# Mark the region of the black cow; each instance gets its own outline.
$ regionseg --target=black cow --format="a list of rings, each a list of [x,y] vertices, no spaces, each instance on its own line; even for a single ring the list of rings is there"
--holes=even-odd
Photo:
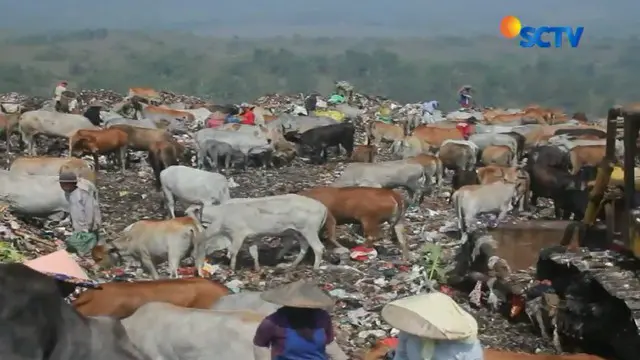
[[[554,135],[562,135],[577,136],[586,135],[595,136],[601,139],[606,138],[606,132],[598,129],[588,128],[579,128],[577,129],[559,129],[554,132]]]
[[[557,220],[561,218],[568,220],[573,213],[576,220],[581,220],[584,215],[586,205],[585,201],[587,194],[585,190],[588,179],[586,175],[587,171],[580,171],[577,175],[573,175],[564,170],[540,164],[533,164],[530,169],[531,191],[532,192],[531,203],[536,206],[538,197],[544,197],[552,199],[554,204],[554,213]]]
[[[355,128],[352,123],[346,122],[344,123],[327,125],[308,130],[302,133],[294,132],[289,132],[284,135],[285,139],[299,144],[302,152],[308,152],[311,156],[312,162],[321,163],[327,161],[327,148],[336,146],[339,156],[339,144],[347,151],[347,157],[351,157],[353,151]]]
[[[449,198],[449,204],[452,200],[453,193],[462,187],[467,185],[471,185],[480,184],[480,182],[476,170],[463,170],[457,169],[454,173],[452,180],[452,187],[451,194]]]
[[[100,113],[101,107],[97,106],[90,106],[85,112],[83,115],[85,117],[94,125],[96,126],[100,126],[103,122],[100,116]]]
[[[552,167],[559,169],[568,170],[571,166],[569,155],[561,150],[557,147],[549,145],[543,145],[541,146],[537,146],[531,149],[525,156],[527,160],[527,165],[529,172],[532,166],[535,164]]]
[[[518,160],[522,160],[524,156],[524,152],[526,140],[525,136],[517,132],[511,131],[512,132],[507,132],[501,133],[507,135],[508,135],[513,138],[516,142],[517,146],[516,152]]]
[[[121,323],[117,320],[106,317],[85,318],[62,299],[75,289],[75,285],[61,282],[21,264],[0,264],[0,336],[0,359],[7,360],[84,360],[88,359],[105,360],[152,360],[131,343]]]

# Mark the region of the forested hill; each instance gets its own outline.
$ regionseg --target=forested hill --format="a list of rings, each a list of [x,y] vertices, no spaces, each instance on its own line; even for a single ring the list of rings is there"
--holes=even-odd
[[[612,104],[638,100],[633,90],[640,79],[640,44],[634,39],[601,39],[586,36],[578,49],[525,49],[518,47],[517,42],[494,37],[437,37],[429,39],[354,39],[325,37],[313,38],[297,37],[262,39],[219,39],[172,33],[157,33],[151,34],[102,30],[84,30],[50,35],[25,35],[13,34],[0,37],[3,55],[0,59],[0,92],[15,91],[49,96],[58,79],[68,79],[73,88],[107,88],[123,92],[130,86],[151,86],[178,92],[209,97],[216,101],[241,101],[250,100],[266,93],[287,92],[329,91],[334,80],[350,80],[361,92],[384,95],[405,102],[438,99],[448,108],[454,107],[455,92],[460,85],[470,83],[478,90],[477,102],[484,105],[521,106],[532,102],[601,114]]]

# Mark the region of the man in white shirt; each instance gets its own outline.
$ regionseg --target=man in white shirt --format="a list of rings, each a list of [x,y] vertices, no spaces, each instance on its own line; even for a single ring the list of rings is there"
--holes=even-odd
[[[55,108],[57,112],[61,111],[61,104],[60,102],[64,92],[67,90],[67,81],[61,81],[56,87],[54,91]]]

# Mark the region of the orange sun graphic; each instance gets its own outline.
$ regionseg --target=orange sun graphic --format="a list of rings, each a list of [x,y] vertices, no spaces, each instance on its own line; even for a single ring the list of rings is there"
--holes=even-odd
[[[520,31],[522,27],[520,20],[514,16],[509,15],[503,18],[500,23],[500,31],[503,36],[507,38],[513,38],[519,35]]]

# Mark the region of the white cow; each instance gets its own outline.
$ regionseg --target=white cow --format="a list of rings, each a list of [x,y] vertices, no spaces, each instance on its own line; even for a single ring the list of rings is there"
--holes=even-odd
[[[297,239],[300,243],[300,253],[290,266],[294,267],[298,265],[311,247],[315,255],[314,270],[319,268],[324,250],[324,246],[320,240],[318,233],[324,225],[328,215],[328,209],[321,203],[308,197],[292,194],[258,198],[232,199],[218,206],[205,206],[202,215],[193,216],[211,224],[196,241],[196,245],[194,253],[196,267],[201,275],[205,257],[210,252],[227,248],[230,259],[230,267],[235,270],[237,254],[246,238],[254,236],[280,236],[284,233]],[[259,270],[257,246],[253,245],[249,250],[254,262],[254,269]]]
[[[228,200],[230,197],[228,181],[223,175],[180,165],[175,165],[162,170],[160,174],[160,180],[169,213],[172,218],[175,218],[175,197],[190,205],[193,204],[208,205],[219,204]]]
[[[84,129],[99,129],[88,119],[82,115],[61,113],[43,110],[36,110],[26,112],[22,115],[19,121],[19,132],[21,133],[23,141],[27,144],[29,154],[35,157],[34,136],[40,134],[51,136],[62,137],[67,138],[74,134],[77,130]]]

